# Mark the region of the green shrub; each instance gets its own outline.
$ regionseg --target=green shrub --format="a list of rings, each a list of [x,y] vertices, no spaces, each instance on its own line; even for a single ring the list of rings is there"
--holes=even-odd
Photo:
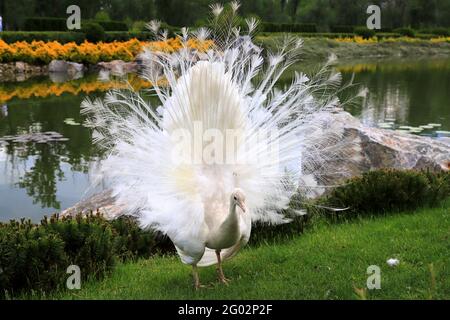
[[[7,43],[12,43],[20,41],[25,41],[30,43],[33,41],[43,41],[47,42],[52,41],[57,41],[60,43],[75,42],[79,44],[85,40],[85,36],[84,33],[78,32],[53,32],[49,31],[45,32],[35,31],[36,32],[18,31],[6,31],[0,33],[0,38]]]
[[[69,260],[64,250],[64,243],[60,237],[56,234],[47,232],[41,228],[38,228],[29,221],[22,220],[19,222],[13,221],[7,224],[0,224],[0,297],[5,294],[6,289],[12,294],[20,292],[22,289],[47,290],[60,287],[63,281]]]
[[[139,20],[140,21],[136,21],[132,22],[132,24],[130,30],[132,32],[138,33],[141,32],[148,31],[146,27],[147,23],[147,22]]]
[[[281,24],[275,23],[264,22],[260,24],[262,31],[267,32],[297,32],[313,33],[317,32],[317,28],[315,24],[293,24],[283,23]]]
[[[132,259],[138,257],[142,257],[147,258],[154,254],[157,250],[156,234],[154,232],[141,229],[135,219],[131,217],[124,216],[116,219],[110,222],[114,232],[115,241],[114,242],[114,250],[116,254],[121,260]]]
[[[36,18],[26,18],[24,25],[24,31],[67,31],[67,23],[65,18],[41,17]],[[98,19],[100,20],[94,19],[96,20],[83,20],[81,24],[82,24],[82,29],[84,24],[88,24],[95,23],[99,24],[106,31],[127,31],[128,27],[125,22],[108,20]]]
[[[126,23],[119,21],[109,21],[95,20],[92,20],[87,22],[88,23],[96,23],[100,25],[104,30],[105,31],[128,31],[128,27]],[[83,24],[85,22],[82,22],[82,26]]]
[[[379,40],[381,39],[388,38],[398,38],[402,36],[402,35],[398,33],[386,32],[376,32],[376,35]]]
[[[128,32],[118,31],[115,31],[111,32],[105,32],[104,42],[123,41],[127,41],[131,39],[135,38],[141,41],[150,41],[154,40],[154,34],[150,32]]]
[[[68,256],[70,264],[78,265],[84,275],[91,275],[100,276],[114,265],[114,247],[113,232],[109,223],[100,215],[89,214],[85,217],[78,215],[74,218],[70,217],[59,218],[56,214],[49,219],[45,218],[41,222],[40,227],[49,233],[53,233],[58,235],[64,243],[64,250]]]
[[[29,220],[13,221],[6,223],[0,223],[0,296],[5,295],[5,290],[14,295],[22,291],[31,289],[46,292],[64,286],[67,278],[66,270],[69,265],[76,265],[80,267],[82,279],[90,277],[102,278],[114,265],[116,259],[124,260],[140,257],[147,257],[158,252],[173,252],[173,246],[168,239],[153,232],[140,229],[135,219],[123,217],[112,221],[108,221],[98,214],[91,214],[86,216],[66,217],[61,218],[57,215],[42,219],[40,224],[32,224]]]
[[[7,31],[0,33],[0,38],[7,43],[12,43],[20,41],[25,41],[30,43],[33,41],[43,41],[47,42],[52,41],[57,41],[61,43],[75,42],[79,44],[86,40],[86,35],[82,32],[25,32]],[[151,41],[155,39],[153,33],[146,31],[140,32],[114,31],[104,32],[103,40],[104,42],[125,41],[135,38],[142,41]]]
[[[426,29],[422,29],[420,30],[420,34],[422,34],[434,36],[440,36],[445,37],[450,36],[450,29],[442,28],[428,28]]]
[[[24,30],[27,31],[67,31],[67,24],[66,19],[62,18],[44,17],[38,17],[34,18],[27,18],[24,23]]]
[[[416,209],[423,206],[432,206],[437,204],[441,201],[450,196],[450,173],[440,173],[424,172],[409,170],[397,170],[385,169],[365,173],[360,177],[356,177],[347,181],[347,183],[332,190],[329,195],[322,198],[319,202],[333,207],[350,209],[341,212],[343,216],[350,216],[364,214],[383,214],[383,213]]]
[[[103,10],[99,10],[95,15],[95,17],[94,17],[96,21],[111,21],[111,19],[107,11]]]
[[[91,42],[98,42],[104,40],[105,36],[105,31],[103,27],[99,24],[97,23],[83,23],[82,27],[82,31],[85,35],[86,39],[87,40]]]
[[[363,39],[368,39],[373,38],[376,34],[377,33],[373,30],[369,29],[366,27],[358,27],[357,29],[356,27],[354,33],[359,36],[363,37]]]
[[[412,29],[410,28],[399,28],[394,30],[395,33],[399,33],[400,35],[408,37],[412,37],[412,38],[416,36],[416,32]]]
[[[355,28],[354,26],[346,25],[334,25],[330,26],[330,31],[333,33],[353,33]]]

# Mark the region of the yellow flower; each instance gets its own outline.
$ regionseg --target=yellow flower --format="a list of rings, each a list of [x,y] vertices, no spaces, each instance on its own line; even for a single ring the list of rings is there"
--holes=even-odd
[[[62,44],[56,41],[48,42],[38,41],[34,41],[30,43],[24,42],[19,42],[8,44],[0,39],[0,62],[4,62],[23,61],[31,63],[48,63],[53,59],[74,61],[74,62],[95,64],[101,61],[109,61],[119,59],[126,61],[131,61],[147,46],[150,50],[170,53],[179,50],[185,46],[189,48],[201,51],[206,51],[213,45],[213,41],[200,41],[191,39],[185,44],[178,38],[171,38],[165,41],[146,42],[133,39],[123,42],[115,41],[111,43],[91,43],[86,41],[78,45],[73,42]]]

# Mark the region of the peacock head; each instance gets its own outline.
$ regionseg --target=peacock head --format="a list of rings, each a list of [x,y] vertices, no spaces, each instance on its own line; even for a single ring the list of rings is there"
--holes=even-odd
[[[239,206],[244,213],[248,210],[247,209],[245,202],[245,195],[241,188],[236,188],[233,192],[231,196],[231,204],[235,206]]]

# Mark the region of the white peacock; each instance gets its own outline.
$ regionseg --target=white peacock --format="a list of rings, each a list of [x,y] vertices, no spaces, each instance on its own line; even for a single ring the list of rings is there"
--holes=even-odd
[[[324,82],[296,73],[291,84],[282,90],[274,86],[287,68],[298,61],[302,42],[297,39],[286,39],[277,53],[265,53],[254,45],[250,36],[258,23],[253,19],[247,19],[248,36],[241,36],[237,28],[230,26],[219,35],[203,27],[192,34],[183,28],[180,37],[183,48],[173,53],[146,51],[144,60],[148,67],[143,76],[154,84],[150,90],[158,99],[160,104],[157,109],[137,93],[131,91],[113,91],[108,93],[104,100],[84,100],[81,110],[88,115],[87,125],[94,128],[94,141],[109,152],[103,161],[98,175],[110,184],[117,202],[131,214],[137,214],[142,226],[151,227],[168,235],[174,244],[183,263],[192,265],[196,289],[200,286],[197,268],[217,264],[219,281],[228,283],[222,269],[222,262],[232,257],[248,242],[253,222],[283,223],[289,220],[280,212],[286,208],[292,195],[297,191],[303,176],[302,169],[323,164],[316,137],[321,130],[315,121],[317,113],[326,112],[337,106],[338,100],[332,96],[326,96],[323,89],[340,81],[334,74]],[[214,45],[205,52],[188,47],[190,39],[202,42],[212,38]],[[223,8],[215,4],[213,22],[221,19]],[[159,32],[159,23],[153,21],[149,26],[164,39],[168,32]],[[234,1],[231,6],[231,21],[239,6]],[[314,92],[321,92],[322,99],[315,98]],[[197,139],[199,126],[201,139]]]

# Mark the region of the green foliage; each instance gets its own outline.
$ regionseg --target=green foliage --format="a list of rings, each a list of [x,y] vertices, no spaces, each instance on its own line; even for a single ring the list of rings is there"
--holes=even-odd
[[[125,22],[115,21],[92,20],[91,20],[90,19],[89,23],[96,23],[100,25],[105,31],[128,31],[128,27],[126,23]],[[83,24],[85,22],[82,22],[82,26]]]
[[[85,217],[79,215],[74,218],[70,217],[65,217],[61,219],[56,215],[52,216],[49,220],[46,216],[41,222],[40,227],[49,234],[57,234],[64,243],[64,250],[68,256],[70,264],[78,265],[84,274],[95,275],[101,275],[114,265],[113,239],[112,228],[104,218],[99,215],[90,214]]]
[[[138,224],[134,218],[123,216],[111,221],[110,223],[114,231],[114,235],[115,239],[114,244],[114,250],[117,256],[122,260],[131,259],[137,257],[141,257],[148,258],[157,251],[156,234],[150,231],[146,231],[140,228]]]
[[[147,22],[143,21],[139,20],[141,21],[134,21],[130,29],[131,32],[136,32],[136,33],[140,32],[147,31],[146,26]]]
[[[66,270],[69,265],[76,265],[80,267],[82,279],[103,277],[114,265],[117,258],[122,261],[139,257],[147,257],[161,250],[166,243],[160,240],[154,232],[140,229],[134,219],[125,217],[110,221],[105,220],[101,215],[92,213],[86,216],[78,215],[74,217],[61,217],[54,215],[50,218],[45,217],[40,224],[36,225],[24,220],[0,224],[0,296],[5,294],[5,290],[12,294],[31,289],[46,292],[64,286],[67,277]]]
[[[450,30],[446,28],[435,28],[431,29],[427,29],[422,32],[424,33],[428,33],[434,35],[446,37],[450,36]]]
[[[116,31],[114,32],[105,32],[104,42],[123,41],[127,41],[131,39],[135,38],[141,41],[150,41],[154,40],[154,34],[150,32],[132,32]]]
[[[91,42],[98,42],[104,40],[105,36],[105,31],[103,27],[99,24],[90,22],[91,23],[83,23],[82,27],[82,31],[85,35],[86,39],[87,40]]]
[[[409,28],[399,28],[394,30],[395,33],[398,33],[403,36],[410,37],[414,37],[416,36],[416,32],[413,29]]]
[[[356,27],[354,33],[357,35],[363,37],[363,39],[369,39],[375,36],[376,34],[377,33],[373,30],[369,29],[366,27]]]
[[[331,206],[339,208],[350,208],[340,213],[346,217],[364,214],[382,214],[390,212],[395,212],[414,209],[424,206],[434,206],[443,200],[450,196],[450,173],[440,173],[424,172],[409,170],[394,170],[388,169],[382,170],[372,171],[365,173],[360,177],[356,177],[349,180],[343,185],[336,188],[318,202]]]
[[[24,30],[27,31],[67,31],[67,26],[66,19],[62,18],[44,17],[37,17],[33,18],[26,18],[24,25]]]
[[[56,234],[46,232],[43,228],[38,228],[29,221],[23,219],[19,222],[13,221],[7,224],[0,224],[0,298],[8,290],[13,294],[25,288],[30,289],[48,290],[51,288],[57,288],[63,283],[63,279],[69,260],[67,255],[64,250],[64,243],[60,237]]]
[[[94,19],[98,21],[110,21],[111,19],[107,11],[103,10],[99,10],[95,15]]]
[[[295,32],[316,33],[317,29],[316,25],[311,23],[305,24],[291,23],[293,24],[286,23],[282,23],[280,24],[274,23],[265,22],[260,24],[263,31],[268,32]]]
[[[41,17],[35,18],[29,18],[25,20],[24,31],[67,31],[66,18]],[[128,27],[125,22],[118,21],[114,21],[110,20],[108,15],[106,11],[102,11],[98,13],[99,17],[92,20],[82,20],[82,28],[84,24],[98,23],[105,31],[127,31]]]
[[[30,43],[33,41],[43,41],[47,42],[52,41],[57,41],[60,43],[75,42],[79,44],[85,40],[85,36],[84,33],[78,32],[49,32],[51,31],[43,32],[25,32],[19,31],[15,32],[11,31],[0,32],[0,39],[8,43],[12,43],[20,41],[25,41]]]
[[[354,26],[348,25],[334,25],[330,26],[330,32],[335,33],[353,33],[355,28]]]
[[[86,35],[82,32],[20,32],[22,31],[14,32],[7,31],[0,33],[0,38],[7,43],[12,43],[20,41],[25,41],[30,43],[33,41],[43,41],[47,42],[52,41],[57,41],[61,43],[75,42],[79,44],[86,40]],[[103,40],[104,42],[125,41],[135,38],[142,41],[151,41],[155,39],[153,33],[146,31],[142,32],[112,31],[104,32]]]

